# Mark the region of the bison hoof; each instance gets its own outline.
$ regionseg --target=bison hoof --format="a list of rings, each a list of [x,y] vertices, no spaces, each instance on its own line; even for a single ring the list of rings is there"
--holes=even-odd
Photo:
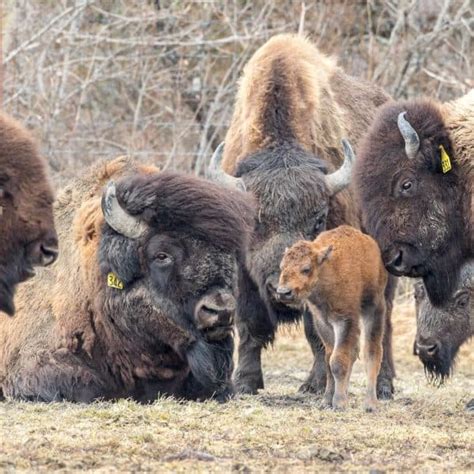
[[[391,380],[385,380],[387,379],[383,380],[379,380],[377,384],[377,398],[380,400],[392,400],[393,398],[394,389],[393,384]]]
[[[237,374],[235,378],[234,383],[237,393],[242,394],[246,394],[253,395],[257,394],[259,389],[264,389],[263,377],[259,376],[260,377],[242,377]]]
[[[217,401],[219,403],[225,403],[232,399],[233,398],[235,393],[233,387],[226,387],[226,388],[219,392],[214,395],[213,399]]]
[[[465,409],[469,414],[474,414],[474,398],[473,398],[466,404]]]
[[[317,395],[320,395],[324,393],[325,388],[325,384],[323,385],[314,384],[308,381],[307,381],[300,386],[298,391],[301,393],[309,393]]]

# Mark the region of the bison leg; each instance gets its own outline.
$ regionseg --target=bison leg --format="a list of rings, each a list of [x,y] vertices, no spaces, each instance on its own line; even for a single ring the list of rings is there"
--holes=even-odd
[[[273,341],[277,325],[270,320],[266,307],[259,295],[258,290],[251,280],[245,269],[241,269],[239,277],[239,295],[237,304],[236,321],[239,336],[238,357],[238,363],[234,378],[236,389],[239,393],[250,394],[256,394],[259,389],[263,389],[264,385],[261,358],[262,349]]]
[[[324,346],[316,330],[311,312],[306,308],[303,314],[305,335],[312,351],[314,359],[312,368],[306,381],[300,386],[299,391],[317,394],[321,394],[325,391],[326,385],[326,374],[325,351]]]
[[[203,400],[211,398],[220,402],[224,402],[230,399],[234,393],[233,385],[231,380],[233,367],[233,352],[234,346],[233,337],[230,336],[222,340],[209,343],[206,341],[200,341],[193,346],[187,353],[187,360],[190,366],[191,372],[185,382],[181,397],[182,396],[187,399],[198,400]]]
[[[474,398],[473,398],[466,404],[465,409],[468,413],[474,413]]]
[[[365,341],[364,348],[364,361],[367,378],[367,389],[365,403],[365,410],[369,412],[374,411],[377,405],[377,396],[376,391],[377,377],[380,371],[383,351],[383,336],[384,324],[385,304],[383,300],[381,304],[374,308],[373,311],[363,314],[364,337]]]
[[[353,365],[358,355],[359,349],[359,333],[360,333],[358,321],[357,317],[350,317],[347,319],[333,324],[335,335],[335,345],[329,361],[330,368],[335,384],[335,388],[332,403],[333,408],[337,410],[343,410],[347,407],[348,401],[348,391],[349,381]]]
[[[389,275],[387,286],[385,290],[386,311],[385,312],[385,327],[383,343],[383,349],[382,366],[377,381],[377,393],[378,399],[393,399],[394,388],[393,381],[396,374],[393,360],[392,347],[392,325],[391,318],[393,303],[396,287],[398,282],[395,276]]]
[[[334,348],[328,344],[326,344],[325,349],[325,356],[326,378],[326,385],[323,397],[322,408],[331,408],[334,395],[335,387],[335,381],[332,372],[330,368],[330,361]]]
[[[47,402],[68,401],[84,403],[89,403],[98,398],[106,397],[106,391],[103,383],[98,374],[86,366],[75,356],[65,349],[60,349],[51,354],[46,351],[36,355],[36,357],[23,366],[9,373],[3,384],[3,390],[6,397],[22,400]]]

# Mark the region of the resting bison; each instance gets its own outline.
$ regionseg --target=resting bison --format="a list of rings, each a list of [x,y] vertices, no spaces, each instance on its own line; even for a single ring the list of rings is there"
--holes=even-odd
[[[20,124],[3,114],[0,114],[0,310],[12,316],[15,311],[13,300],[16,285],[34,275],[34,266],[50,265],[57,257],[57,240],[53,218],[53,193],[46,174],[46,163],[39,154],[31,136]]]
[[[234,288],[237,283],[236,270],[253,223],[253,212],[243,193],[229,191],[201,179],[170,173],[157,173],[155,169],[136,166],[124,159],[94,168],[88,177],[76,180],[60,194],[55,211],[61,250],[58,262],[32,282],[20,288],[17,300],[18,310],[17,317],[0,321],[0,386],[5,396],[19,399],[89,401],[98,398],[130,397],[142,401],[154,400],[159,393],[191,399],[201,399],[213,396],[224,401],[232,392],[231,377],[233,345],[232,326],[235,307]],[[101,204],[102,189],[111,178],[114,182],[106,187]]]
[[[347,408],[348,398],[348,387],[353,365],[359,354],[360,324],[362,322],[366,344],[364,348],[364,361],[368,380],[365,407],[366,411],[373,411],[377,406],[376,383],[381,365],[383,349],[382,344],[384,327],[385,299],[384,293],[387,282],[387,273],[383,265],[379,247],[372,238],[349,226],[344,225],[334,229],[323,232],[313,241],[299,241],[286,251],[282,260],[279,286],[277,292],[281,301],[290,305],[300,301],[305,301],[313,316],[317,332],[324,344],[327,376],[324,398],[324,406],[341,410]]]
[[[273,38],[258,50],[245,68],[240,84],[231,125],[226,136],[221,168],[228,174],[221,177],[229,184],[244,185],[258,200],[258,214],[245,266],[240,271],[237,323],[240,339],[238,368],[236,374],[237,387],[241,392],[254,393],[264,385],[261,364],[261,349],[273,341],[278,324],[295,322],[301,319],[302,308],[295,308],[279,302],[276,291],[280,274],[279,266],[284,250],[300,239],[312,239],[323,230],[346,223],[359,227],[359,210],[349,186],[352,162],[349,158],[344,159],[341,141],[345,136],[355,144],[370,124],[376,108],[389,98],[376,86],[350,78],[332,60],[321,53],[305,38],[289,35],[281,35]],[[326,380],[323,347],[314,329],[311,316],[305,313],[305,331],[316,359],[309,377],[301,389],[320,392],[324,390]],[[382,396],[391,396],[394,372],[390,344],[391,337],[390,318],[388,313],[384,364],[379,381],[379,390]],[[387,291],[390,313],[393,288],[392,283]]]
[[[394,274],[412,277],[422,277],[431,302],[435,305],[440,305],[448,299],[456,286],[459,270],[465,260],[473,257],[474,229],[474,206],[473,197],[474,173],[474,90],[467,95],[453,102],[441,104],[431,100],[424,100],[390,103],[381,108],[360,147],[355,173],[367,228],[379,243],[387,269]]]

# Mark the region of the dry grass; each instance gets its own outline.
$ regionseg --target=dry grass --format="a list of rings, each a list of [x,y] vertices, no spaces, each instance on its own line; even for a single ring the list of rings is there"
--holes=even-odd
[[[274,471],[355,470],[473,470],[473,418],[462,409],[473,392],[473,343],[463,349],[454,379],[440,390],[426,384],[419,361],[411,353],[415,325],[410,301],[397,307],[395,322],[395,351],[398,370],[396,401],[382,404],[378,414],[367,414],[360,408],[364,383],[360,362],[356,368],[351,389],[351,407],[346,413],[319,410],[315,397],[295,393],[310,366],[310,354],[299,327],[284,331],[274,348],[266,353],[264,361],[267,387],[258,397],[243,397],[224,405],[214,403],[181,403],[163,398],[151,406],[141,406],[129,401],[114,403],[99,403],[88,406],[66,404],[5,403],[1,404],[0,471],[91,470],[98,472],[123,471],[226,471],[245,472],[270,470]]]

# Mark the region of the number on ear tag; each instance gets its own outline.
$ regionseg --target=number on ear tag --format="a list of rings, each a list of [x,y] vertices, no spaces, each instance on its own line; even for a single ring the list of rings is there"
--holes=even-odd
[[[124,286],[124,284],[113,272],[109,272],[107,276],[107,285],[112,288],[123,290]]]

